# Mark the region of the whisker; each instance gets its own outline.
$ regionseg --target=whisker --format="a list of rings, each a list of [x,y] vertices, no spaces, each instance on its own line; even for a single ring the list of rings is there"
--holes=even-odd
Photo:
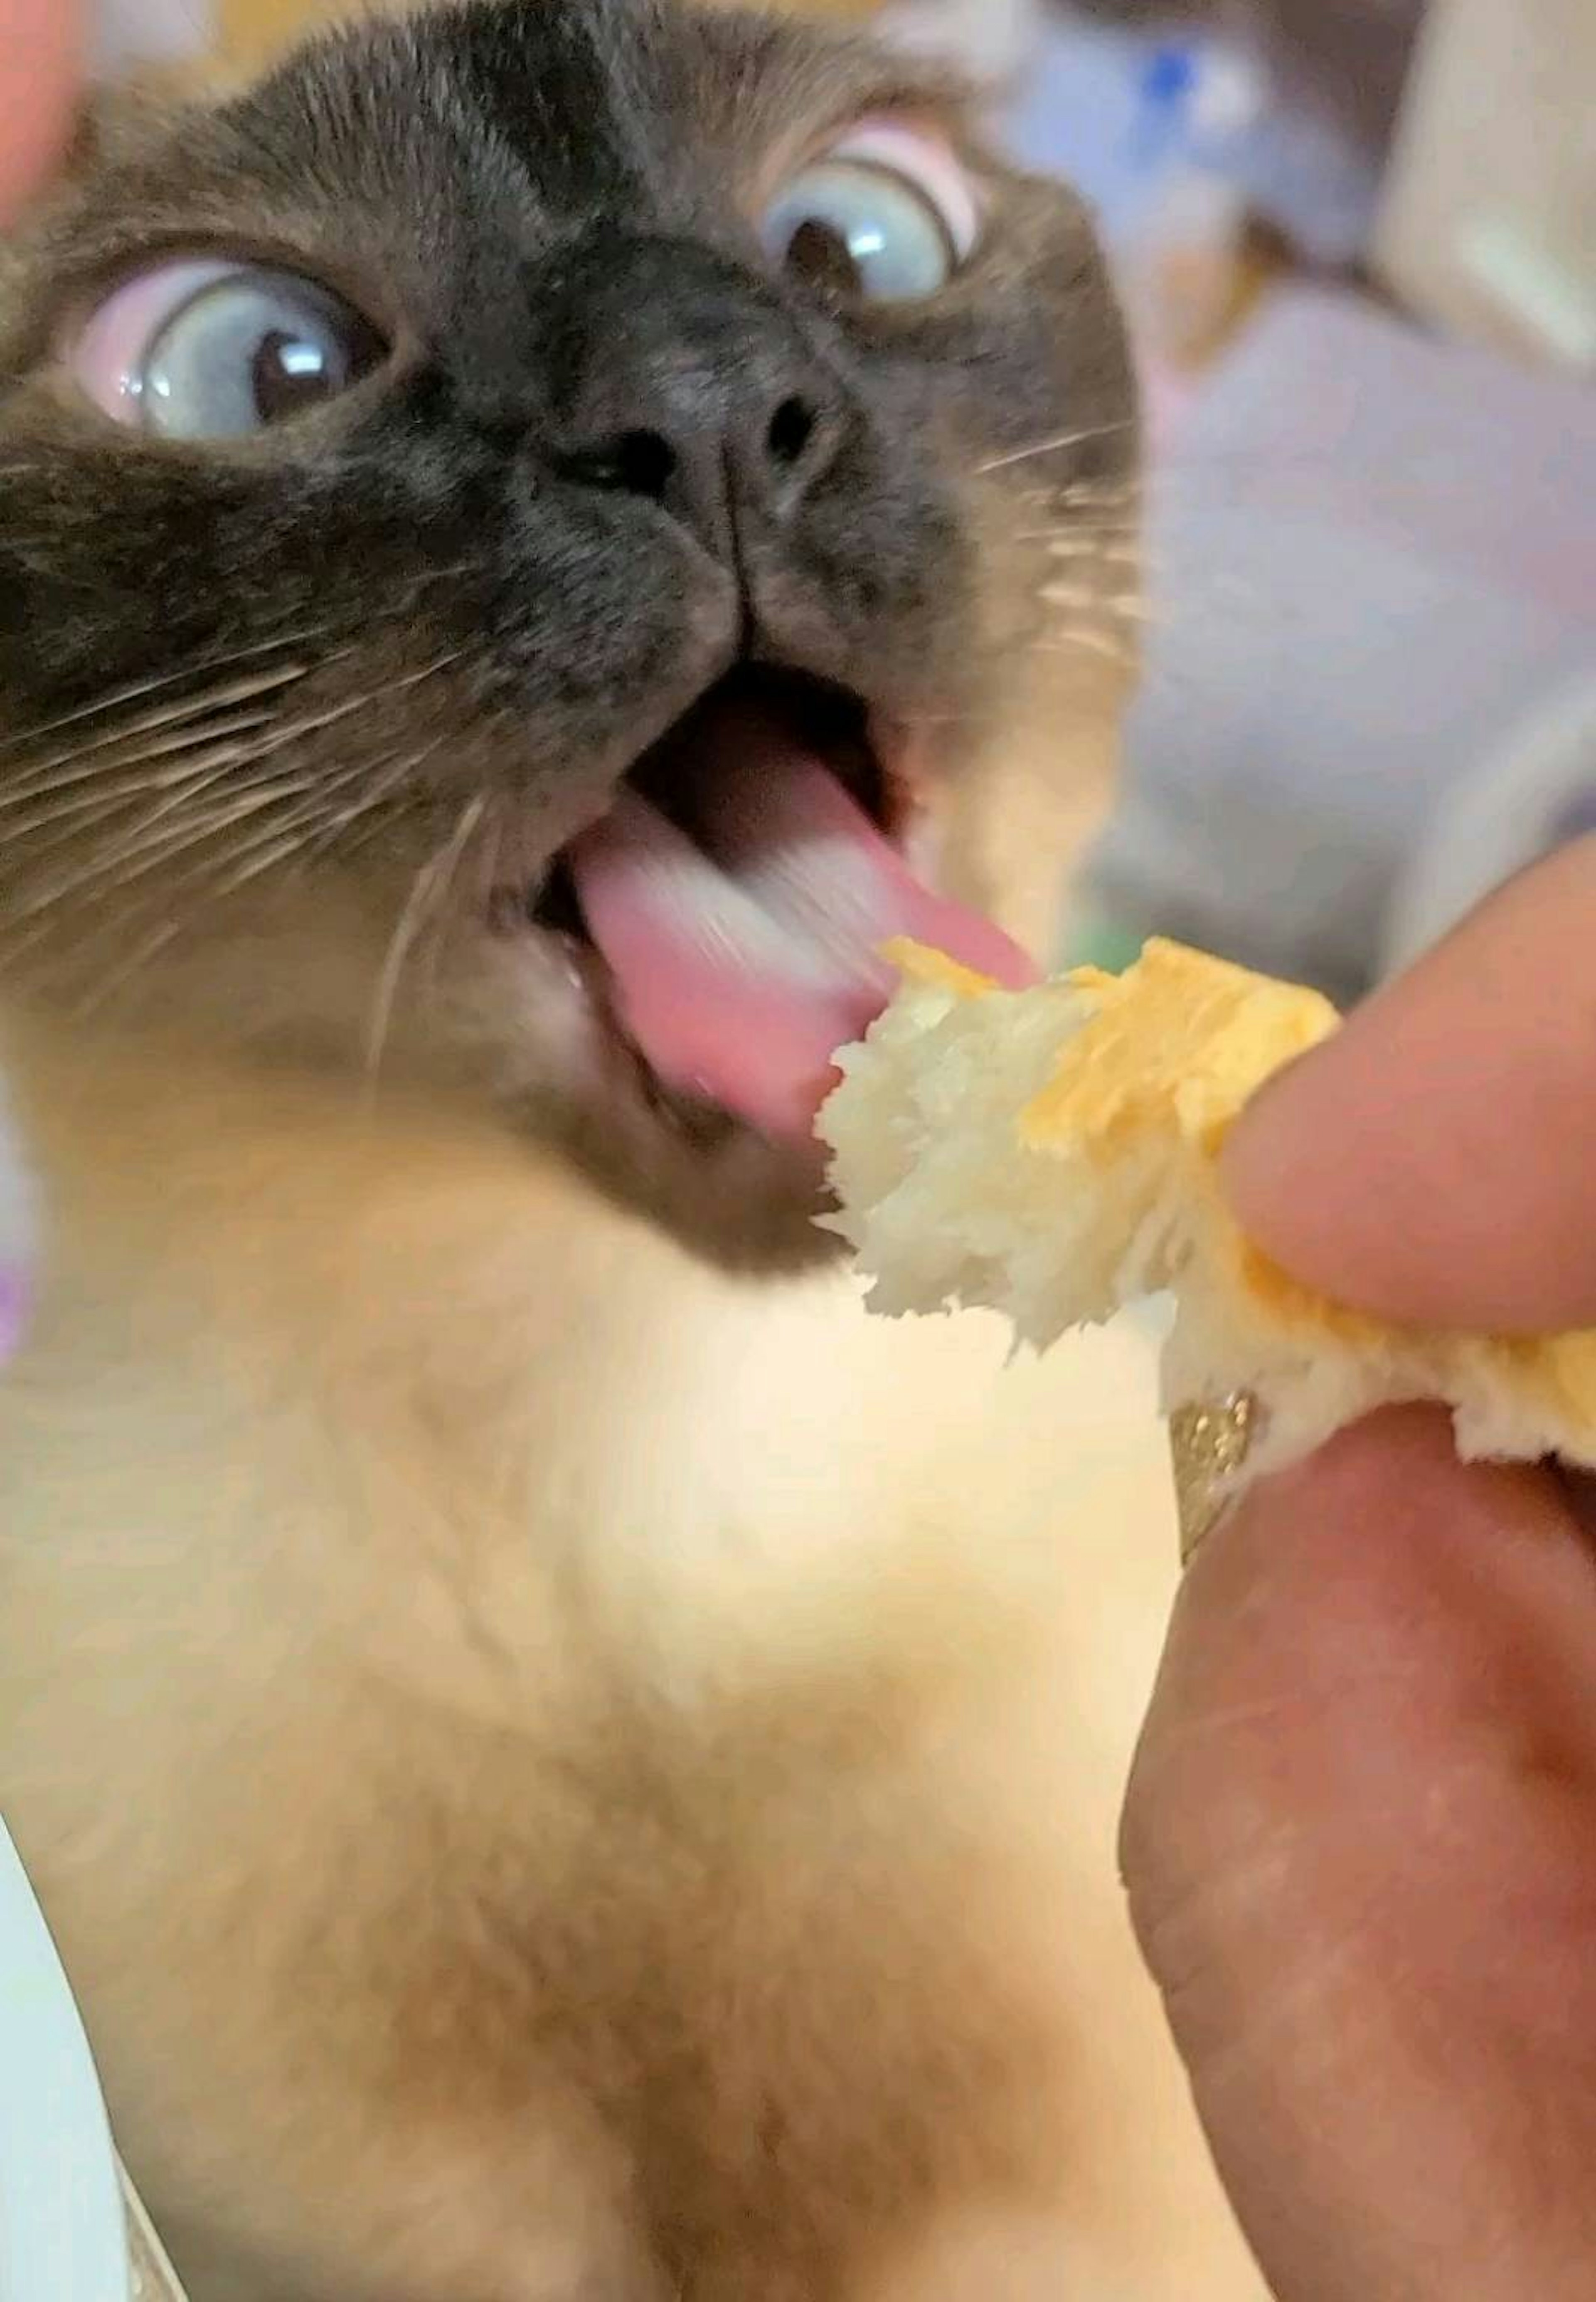
[[[232,853],[236,868],[202,887],[201,901],[213,902],[222,900],[303,849],[307,836],[305,826],[315,821],[320,814],[319,801],[312,801],[281,821],[267,824],[256,839],[245,842]]]
[[[78,1003],[78,1012],[86,1017],[103,1010],[130,980],[183,931],[184,920],[167,916],[128,956],[123,964]],[[266,853],[221,881],[203,889],[199,900],[216,900],[294,853],[303,835],[285,833],[282,822],[268,826],[260,838],[229,847],[229,855],[254,855],[264,844]],[[201,873],[182,874],[176,884],[179,890],[190,886]],[[305,815],[306,809],[290,811],[289,823]]]
[[[412,690],[463,659],[467,650],[458,646],[434,659],[416,670],[388,682],[382,689],[366,689],[323,710],[279,723],[271,740],[248,755],[251,761],[270,755],[306,735],[317,734],[370,707],[374,702]]]
[[[136,945],[113,974],[100,980],[93,991],[77,1003],[77,1013],[87,1021],[105,1009],[120,991],[181,932],[181,922],[168,918],[141,943]]]
[[[231,804],[206,811],[197,821],[170,827],[155,844],[155,850],[114,883],[118,895],[151,870],[227,834],[252,816],[269,815],[252,837],[231,842],[223,854],[179,874],[170,888],[161,890],[161,900],[197,887],[196,902],[214,901],[296,851],[323,811],[324,793],[320,778],[301,773],[248,792]],[[86,1012],[102,1004],[136,971],[181,931],[183,920],[168,918],[158,933],[139,946],[124,966],[82,1005]],[[86,885],[113,871],[144,844],[103,857],[98,870],[85,875]],[[47,920],[4,954],[13,962],[36,945],[47,930]],[[231,862],[238,869],[218,876],[219,867]],[[283,809],[282,802],[298,798],[300,804]],[[137,919],[139,905],[136,898],[132,916]]]
[[[241,646],[199,657],[155,676],[118,686],[67,712],[25,729],[7,731],[0,739],[0,758],[27,748],[70,727],[79,726],[189,683],[291,647],[309,647],[318,640],[365,627],[368,618],[350,616],[294,627]],[[488,566],[481,554],[414,573],[399,586],[399,598],[407,602],[431,584],[470,574]],[[325,655],[317,661],[337,660]]]
[[[1135,429],[1135,420],[1128,418],[1062,433],[1017,449],[1010,450],[987,459],[972,466],[974,475],[980,476],[1096,440],[1121,434]]]
[[[226,853],[212,861],[203,861],[180,876],[174,884],[179,889],[200,885],[199,901],[214,901],[256,875],[248,860],[292,829],[298,830],[299,844],[307,835],[305,828],[319,821],[324,811],[328,787],[321,778],[309,773],[280,778],[267,789],[243,801],[212,825],[213,831],[231,830],[236,823],[265,813],[268,819],[256,826],[252,836],[230,844]],[[246,868],[218,873],[216,866],[229,864]],[[298,804],[281,809],[283,800],[298,800]]]
[[[369,1088],[374,1090],[390,1031],[399,983],[407,956],[433,902],[435,888],[446,887],[487,805],[480,794],[466,803],[451,836],[416,872],[387,948],[376,984],[366,1037],[365,1069]]]
[[[1128,528],[1096,529],[1072,522],[1041,527],[1012,531],[1012,541],[1040,544],[1051,555],[1064,558],[1098,559],[1137,558],[1142,547],[1135,530]]]
[[[1117,527],[1135,533],[1147,506],[1147,496],[1140,486],[1114,486],[1112,481],[1054,481],[1044,488],[1020,488],[1017,501],[1052,513],[1060,527]],[[1085,488],[1092,488],[1092,495],[1085,495]]]
[[[155,828],[141,824],[137,836],[129,837],[40,889],[6,920],[6,937],[0,945],[5,964],[13,964],[48,934],[52,912],[68,898],[94,894],[106,883],[119,894],[165,863],[221,832],[268,802],[256,793],[230,808],[204,811],[193,817],[183,815]],[[16,940],[8,930],[30,920],[39,921],[31,933]]]
[[[353,641],[296,661],[207,685],[139,712],[127,710],[147,698],[191,685],[213,674],[349,629],[349,622],[299,626],[244,647],[195,660],[164,674],[113,689],[55,718],[0,735],[0,760],[28,752],[52,735],[112,718],[113,725],[45,759],[29,760],[21,778],[13,778],[0,804],[30,792],[61,769],[170,726],[180,727],[215,711],[279,691],[353,653]],[[463,560],[416,575],[403,588],[406,598],[434,582],[468,572],[481,561]],[[455,650],[396,684],[403,687],[458,659],[464,650]]]
[[[247,764],[267,755],[265,752],[241,754],[231,748],[197,763],[173,791],[169,778],[149,787],[169,793],[160,804],[137,814],[132,821],[120,827],[124,832],[144,832],[181,810],[185,810],[213,786],[233,774],[242,758]],[[304,770],[290,780],[248,778],[243,783],[239,803],[240,812],[251,812],[265,799],[310,786]],[[71,827],[36,844],[30,838],[31,827],[25,826],[22,836],[29,836],[29,861],[30,866],[37,854],[50,852],[77,836]],[[122,805],[137,807],[140,794],[136,792]],[[79,808],[91,803],[79,801]]]
[[[307,858],[335,853],[340,863],[347,861],[394,824],[396,811],[384,808],[377,802],[362,800],[343,811],[337,821],[307,848]],[[349,836],[355,825],[365,827]]]
[[[482,847],[482,866],[479,875],[481,904],[485,912],[500,884],[500,875],[505,839],[505,823],[503,811],[500,808],[493,811],[488,820],[487,830]]]
[[[177,788],[156,808],[141,816],[133,829],[142,832],[193,800],[221,776],[236,770],[255,769],[303,736],[315,734],[370,706],[376,692],[366,691],[326,710],[282,723],[271,720],[273,731],[269,739],[253,746],[232,746],[195,763],[193,773],[177,778]],[[465,651],[457,648],[393,683],[382,693],[389,694],[416,686],[458,660]],[[59,894],[78,891],[76,882],[71,888],[55,887],[47,891],[46,900],[55,901]],[[16,916],[29,917],[32,905]]]
[[[1127,670],[1138,668],[1138,659],[1133,651],[1113,642],[1106,634],[1072,627],[1056,639],[1034,643],[1033,652],[1054,654],[1085,653],[1103,658]]]
[[[23,921],[58,900],[93,886],[96,880],[115,871],[121,863],[144,855],[153,846],[163,848],[173,838],[180,849],[240,821],[286,797],[295,796],[313,786],[304,772],[269,782],[250,785],[234,797],[196,810],[191,804],[203,790],[231,772],[231,762],[223,762],[192,787],[171,795],[161,806],[126,827],[127,835],[82,867],[39,892],[10,916]]]
[[[1057,491],[1055,500],[1079,513],[1081,508],[1116,510],[1127,515],[1139,513],[1143,499],[1139,484],[1131,486],[1111,482],[1082,481],[1071,483]],[[1128,516],[1121,520],[1121,525],[1130,525]]]
[[[490,835],[479,843],[478,867],[479,878],[489,859],[490,849],[496,855],[502,843],[502,820],[491,811],[486,794],[478,793],[462,813],[429,904],[434,917],[441,916],[458,878],[460,866],[478,830],[487,822]],[[430,945],[429,996],[435,996],[441,939],[433,937]],[[485,915],[491,892],[491,883],[478,887],[475,910]]]
[[[1068,478],[1044,479],[1041,475],[1033,475],[1035,483],[1015,490],[1015,498],[1019,502],[1058,506],[1067,500],[1074,485]],[[1129,480],[1120,483],[1095,483],[1101,487],[1111,487],[1118,500],[1127,507],[1138,503],[1147,492],[1147,482],[1139,478],[1134,482]]]
[[[1086,553],[1100,549],[1105,540],[1117,543],[1125,542],[1130,531],[1118,527],[1105,531],[1075,520],[1063,520],[1038,526],[1017,528],[1010,531],[1011,540],[1035,543]]]
[[[17,758],[21,772],[0,780],[0,817],[10,849],[25,841],[29,874],[24,896],[0,918],[0,963],[10,966],[55,930],[60,908],[83,897],[138,928],[159,902],[164,912],[103,988],[106,996],[183,929],[184,919],[172,916],[172,889],[164,877],[158,890],[139,886],[178,867],[176,886],[214,899],[299,853],[331,848],[356,824],[364,842],[393,819],[390,802],[416,768],[448,739],[443,735],[376,766],[361,760],[331,775],[311,771],[293,756],[294,747],[395,693],[414,690],[469,655],[469,644],[447,647],[411,672],[318,710],[286,717],[282,700],[302,680],[355,652],[349,626],[329,618],[116,687],[30,728],[0,734],[0,763]],[[437,861],[452,873],[485,802],[469,808]],[[466,559],[421,573],[402,588],[405,595],[487,562]],[[77,847],[41,885],[31,866],[66,843]],[[307,653],[306,645],[336,635],[343,643]],[[79,732],[41,758],[41,746],[74,730]],[[240,844],[237,833],[254,820],[260,829]],[[200,854],[197,868],[181,869],[190,850]]]
[[[971,711],[916,711],[909,713],[906,724],[916,729],[928,729],[977,724],[985,715]]]
[[[181,739],[171,738],[126,760],[118,760],[53,780],[41,792],[30,789],[0,794],[0,813],[18,809],[32,809],[4,828],[7,839],[18,841],[48,822],[122,805],[145,793],[181,786],[211,765],[226,761],[248,762],[256,749],[236,739],[276,724],[273,713],[243,715],[195,730]],[[150,769],[153,761],[175,759],[179,764]],[[62,792],[76,792],[76,797],[60,799]]]
[[[287,647],[307,644],[335,628],[331,623],[301,629],[214,657],[203,659],[162,675],[113,691],[52,720],[7,735],[0,742],[0,755],[26,748],[70,727],[80,725],[152,694],[162,693],[213,670],[225,670],[236,663],[248,661]]]
[[[30,764],[26,771],[11,778],[0,796],[0,807],[10,807],[43,792],[54,792],[192,747],[239,727],[271,724],[276,715],[271,710],[227,717],[227,700],[206,694],[182,713],[164,713],[147,727],[143,722],[113,729],[89,742]],[[123,756],[121,748],[147,732],[160,738]],[[173,729],[161,735],[161,728]]]
[[[1101,593],[1091,586],[1054,580],[1040,586],[1037,596],[1049,605],[1135,620],[1152,620],[1153,612],[1138,592]]]
[[[372,815],[378,819],[367,831],[342,849],[346,854],[372,836],[388,820],[383,803],[439,748],[443,738],[435,738],[427,744],[389,763],[354,802],[331,814],[324,830],[307,848],[307,858],[324,853],[340,843],[342,834],[350,825]],[[341,788],[351,777],[340,777],[337,788]],[[368,772],[363,764],[360,774]]]

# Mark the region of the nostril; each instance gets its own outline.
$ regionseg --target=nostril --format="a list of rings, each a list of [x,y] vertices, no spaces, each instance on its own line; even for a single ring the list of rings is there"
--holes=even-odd
[[[600,446],[580,451],[566,459],[572,475],[592,485],[662,501],[678,466],[678,455],[668,439],[657,431],[639,429],[621,433]]]
[[[789,470],[800,464],[815,434],[818,420],[814,409],[802,399],[795,395],[784,399],[770,419],[767,435],[767,449],[772,463]]]

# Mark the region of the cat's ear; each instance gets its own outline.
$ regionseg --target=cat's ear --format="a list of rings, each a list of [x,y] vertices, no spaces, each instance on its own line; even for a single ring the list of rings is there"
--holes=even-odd
[[[80,99],[48,172],[0,221],[0,270],[9,275],[28,249],[47,245],[63,215],[71,215],[77,195],[97,178],[108,174],[137,174],[140,163],[171,147],[174,136],[211,109],[225,92],[211,79],[166,72],[91,86]]]
[[[90,88],[80,102],[58,174],[69,181],[137,161],[153,144],[169,134],[178,117],[192,109],[196,93],[173,84],[170,74],[156,79],[122,80]]]
[[[181,122],[210,109],[236,91],[231,82],[214,63],[146,69],[89,88],[82,97],[55,181],[71,183],[95,173],[136,165],[147,154],[168,143]]]

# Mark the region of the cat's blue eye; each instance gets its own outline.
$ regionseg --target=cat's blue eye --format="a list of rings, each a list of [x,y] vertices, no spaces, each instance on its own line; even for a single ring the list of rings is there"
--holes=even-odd
[[[857,301],[892,304],[927,299],[943,289],[971,253],[979,234],[979,208],[968,177],[945,141],[898,124],[883,122],[857,129],[802,170],[782,188],[765,212],[760,230],[769,256],[790,273],[836,296]]]
[[[116,419],[166,439],[238,441],[292,418],[340,395],[381,359],[382,348],[369,325],[332,292],[292,273],[214,261],[181,261],[161,265],[125,283],[93,315],[73,350],[72,369],[92,399]]]

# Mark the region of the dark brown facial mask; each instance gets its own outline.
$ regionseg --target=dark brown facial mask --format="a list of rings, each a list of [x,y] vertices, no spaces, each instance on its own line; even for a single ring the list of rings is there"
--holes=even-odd
[[[732,705],[757,727],[736,811],[781,794],[781,747],[819,760],[867,826],[906,853],[921,828],[953,825],[940,869],[965,897],[1003,908],[1002,870],[977,867],[984,808],[1002,812],[1005,763],[1054,751],[1067,786],[1074,730],[1111,719],[1120,693],[1135,441],[1126,349],[1087,218],[1064,189],[1011,174],[973,140],[959,96],[869,49],[749,16],[545,0],[428,12],[318,43],[236,100],[90,124],[70,186],[18,240],[0,278],[0,993],[132,1029],[181,1029],[260,1059],[459,1096],[578,1156],[606,1184],[722,1248],[724,1231],[761,1255],[804,1233],[817,1189],[812,1157],[756,1122],[777,1106],[637,1045],[638,985],[593,953],[571,845],[630,792],[725,861],[679,732]]]

